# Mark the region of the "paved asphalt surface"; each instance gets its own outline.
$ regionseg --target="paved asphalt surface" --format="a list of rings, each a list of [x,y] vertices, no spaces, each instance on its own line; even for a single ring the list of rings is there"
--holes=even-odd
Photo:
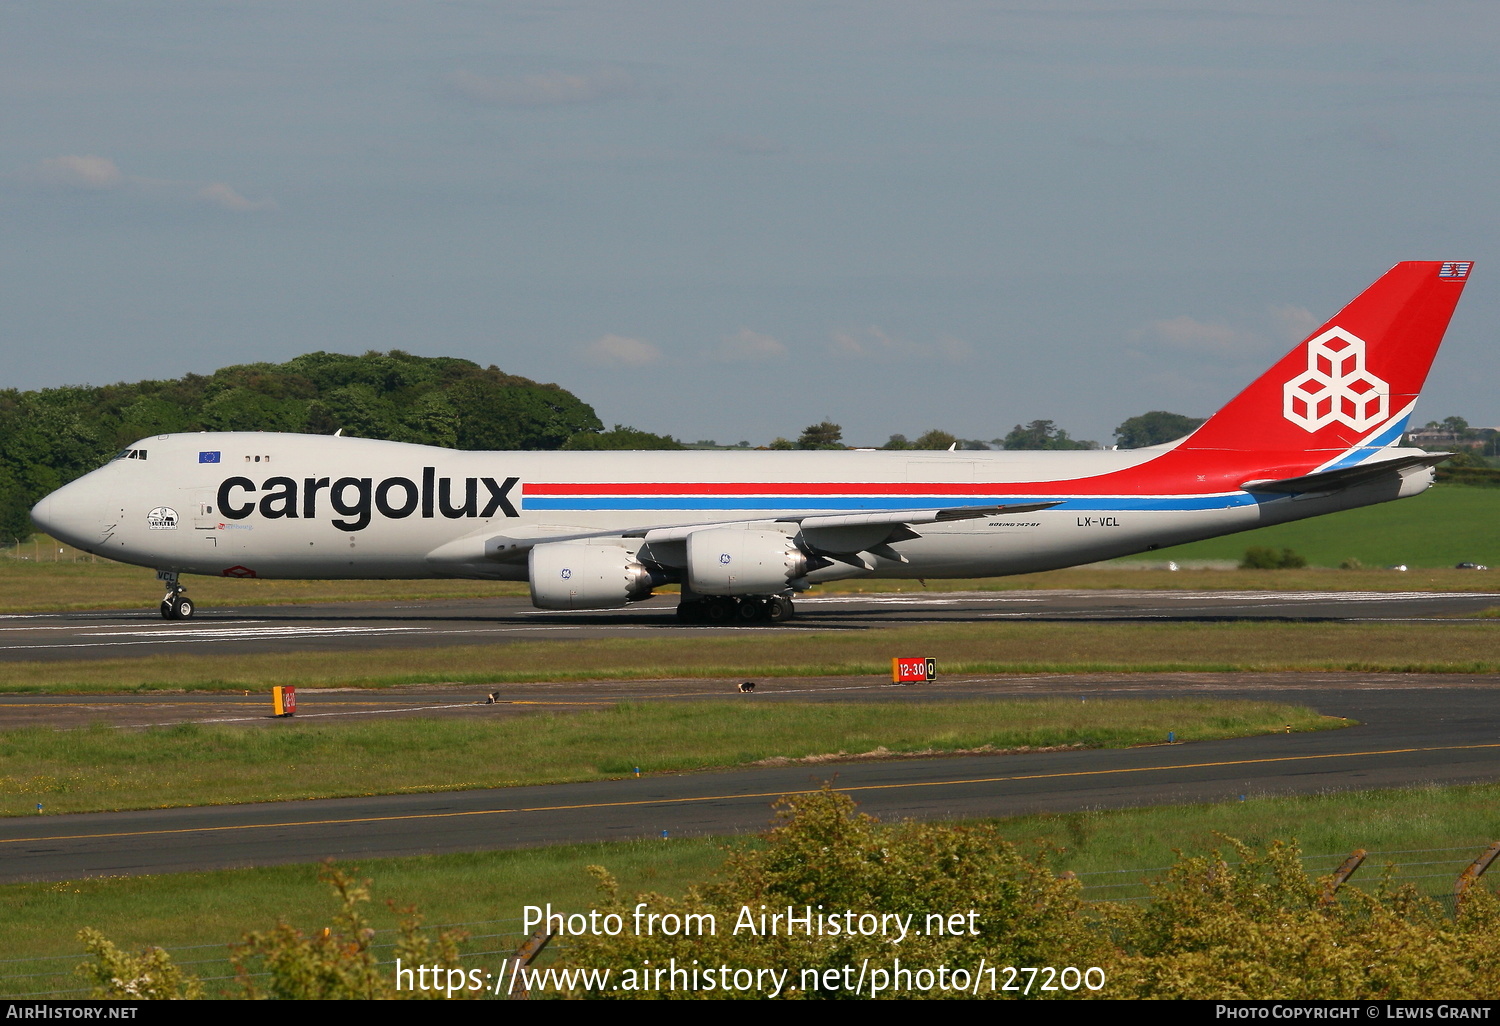
[[[1456,784],[1500,779],[1500,677],[1435,678],[1394,675],[1238,675],[976,678],[899,688],[864,680],[764,680],[746,701],[869,699],[916,701],[987,695],[1272,697],[1358,720],[1361,725],[1342,730],[1141,748],[819,764],[537,787],[0,820],[0,882],[168,872],[209,868],[521,847],[564,842],[753,831],[767,826],[775,796],[833,781],[882,819],[934,819],[1228,800],[1244,795],[1299,794],[1428,783]],[[465,715],[514,715],[516,706],[477,705],[479,690],[417,689],[383,702],[390,710],[446,707]],[[612,685],[532,685],[503,702],[578,704],[633,695],[646,686],[635,682]],[[374,711],[340,699],[361,700],[345,691],[302,695],[298,717]],[[730,682],[654,682],[659,699],[684,700],[731,693]],[[202,711],[265,717],[230,696],[198,698]],[[111,704],[165,718],[169,710],[112,699]],[[20,703],[11,700],[3,711],[8,720]],[[187,704],[177,697],[167,703],[180,711]]]
[[[190,622],[163,622],[154,605],[137,610],[0,616],[0,661],[92,659],[152,655],[167,652],[233,654],[480,644],[725,631],[869,630],[887,626],[995,619],[1124,621],[1137,620],[1319,620],[1401,622],[1469,615],[1500,604],[1500,593],[1270,592],[1171,592],[1144,590],[1071,590],[1059,591],[830,595],[798,599],[796,620],[783,626],[711,627],[678,625],[673,613],[675,597],[665,596],[619,611],[562,613],[536,611],[522,598],[395,603],[201,609]]]
[[[843,700],[920,701],[1012,695],[1270,697],[1359,721],[1352,729],[1140,748],[805,765],[552,786],[0,820],[0,881],[43,880],[438,852],[522,847],[563,842],[752,831],[767,825],[774,797],[833,780],[879,817],[933,819],[1225,800],[1245,796],[1500,780],[1500,676],[1328,674],[1173,674],[956,678],[900,689],[870,678],[762,680],[754,696],[737,696],[733,681],[674,681],[509,685],[488,705],[484,688],[430,687],[386,691],[314,690],[300,693],[298,720],[331,723],[394,715],[515,717],[537,710],[627,700],[693,700],[726,695],[742,701]],[[0,659],[99,658],[167,650],[223,653],[608,636],[638,631],[718,630],[675,626],[669,607],[649,606],[617,614],[527,614],[517,600],[207,611],[199,621],[168,624],[140,612],[8,617],[0,621]],[[833,597],[799,603],[799,619],[791,626],[759,630],[867,629],[872,625],[1021,616],[1039,619],[1256,619],[1419,620],[1470,613],[1496,604],[1494,594],[1031,592]],[[0,726],[73,724],[100,718],[124,727],[198,720],[276,728],[261,699],[237,694],[151,696],[0,696]]]

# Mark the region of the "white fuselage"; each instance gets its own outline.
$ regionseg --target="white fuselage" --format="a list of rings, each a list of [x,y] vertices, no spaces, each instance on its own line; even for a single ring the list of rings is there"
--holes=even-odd
[[[868,554],[860,567],[845,562],[807,574],[808,581],[854,576],[944,578],[1006,575],[1076,565],[1415,494],[1432,481],[1425,467],[1327,494],[1255,495],[1233,486],[1106,495],[1086,482],[1144,467],[1169,449],[1052,452],[772,451],[596,452],[467,452],[359,438],[263,433],[161,435],[135,443],[131,458],[119,458],[43,499],[33,514],[42,527],[71,544],[119,561],[189,574],[275,578],[528,578],[525,550],[544,541],[610,533],[638,549],[645,529],[727,524],[782,528],[795,538],[798,525],[778,518],[1043,501],[1053,508],[922,525],[889,546],[900,558]],[[656,544],[657,561],[671,562],[670,543]]]

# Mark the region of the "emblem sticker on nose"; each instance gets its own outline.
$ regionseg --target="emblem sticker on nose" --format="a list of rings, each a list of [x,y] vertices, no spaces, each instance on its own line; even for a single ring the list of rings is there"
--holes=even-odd
[[[147,522],[149,530],[175,530],[178,525],[178,513],[170,507],[160,506],[150,510],[147,515]]]

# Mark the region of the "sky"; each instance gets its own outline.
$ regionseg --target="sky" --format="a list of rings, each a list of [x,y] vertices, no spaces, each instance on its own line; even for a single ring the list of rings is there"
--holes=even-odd
[[[1417,411],[1418,422],[1452,416],[1500,427],[1500,232],[1500,5],[1488,0],[1258,0],[1254,3],[1113,2],[601,2],[6,0],[0,25],[0,389],[174,377],[312,352],[386,350],[459,357],[572,389],[604,420],[685,438],[761,444],[828,418],[856,445],[935,428],[986,441],[1038,418],[1107,445],[1123,419],[1155,408],[1204,417],[1398,260],[1471,259],[1477,264]]]

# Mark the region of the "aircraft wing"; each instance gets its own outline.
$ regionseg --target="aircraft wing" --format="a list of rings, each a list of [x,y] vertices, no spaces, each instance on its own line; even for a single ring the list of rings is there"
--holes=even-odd
[[[643,540],[648,546],[683,541],[694,532],[714,528],[730,528],[760,523],[796,525],[816,554],[838,557],[868,551],[904,562],[889,546],[891,542],[919,537],[911,525],[949,522],[1036,511],[1058,505],[1059,501],[843,514],[800,514],[751,520],[709,521],[694,524],[645,526],[628,530],[570,530],[566,528],[523,528],[495,535],[473,535],[441,546],[426,556],[429,563],[523,562],[531,548],[546,543],[627,538]]]
[[[864,514],[821,515],[781,518],[777,522],[797,522],[804,528],[859,526],[881,524],[891,525],[957,521],[1006,514],[1014,514],[1036,511],[1060,505],[1062,500],[1053,501],[966,507],[955,507],[943,509],[894,511]]]
[[[809,514],[778,517],[772,523],[797,525],[800,545],[813,556],[844,563],[866,570],[873,570],[875,565],[863,556],[868,553],[904,564],[908,559],[891,547],[892,543],[921,537],[912,525],[959,521],[1013,513],[1030,512],[1059,505],[1061,500],[1048,502],[845,514]],[[681,541],[696,531],[721,525],[702,524],[656,529],[629,535],[644,538],[648,546]]]
[[[1254,479],[1243,482],[1240,487],[1247,491],[1287,493],[1331,492],[1361,484],[1389,474],[1418,467],[1432,467],[1452,456],[1451,452],[1409,456],[1346,467],[1286,479]]]

